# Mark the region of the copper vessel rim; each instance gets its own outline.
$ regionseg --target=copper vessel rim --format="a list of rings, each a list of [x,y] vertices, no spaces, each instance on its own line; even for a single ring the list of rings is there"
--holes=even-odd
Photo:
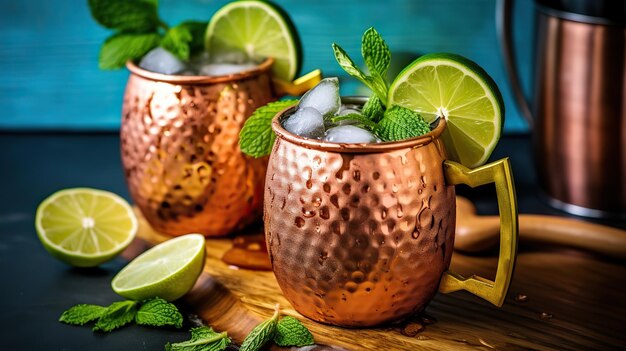
[[[149,71],[142,68],[132,61],[127,61],[126,66],[131,73],[146,79],[160,82],[180,84],[205,84],[224,83],[243,79],[256,76],[269,71],[274,62],[273,58],[268,58],[253,68],[240,72],[232,74],[219,76],[198,76],[170,75]]]
[[[284,129],[281,123],[282,119],[298,106],[292,106],[281,111],[272,119],[272,128],[277,137],[303,147],[310,149],[333,152],[348,153],[373,153],[386,152],[401,149],[421,147],[439,138],[446,127],[445,119],[440,119],[436,127],[427,134],[414,138],[398,141],[377,143],[365,144],[357,144],[335,143],[312,139],[296,135]],[[363,103],[368,98],[359,96],[342,97],[342,103],[347,104]]]

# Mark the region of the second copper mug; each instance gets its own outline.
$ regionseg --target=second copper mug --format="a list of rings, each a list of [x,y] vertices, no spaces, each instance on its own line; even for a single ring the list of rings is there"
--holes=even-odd
[[[260,218],[263,189],[267,158],[255,159],[242,154],[238,145],[240,131],[246,120],[256,108],[276,99],[270,73],[273,60],[269,59],[251,70],[225,76],[211,77],[166,75],[147,71],[130,62],[127,66],[131,72],[124,97],[121,131],[121,147],[124,170],[132,199],[155,230],[174,235],[196,232],[211,236],[226,234]]]
[[[445,293],[465,289],[499,306],[503,303],[510,282],[516,257],[518,228],[515,192],[508,158],[472,170],[446,159],[446,150],[440,137],[447,125],[443,119],[434,130],[424,136],[403,141],[374,144],[338,144],[303,138],[287,132],[280,121],[294,111],[291,107],[274,118],[272,127],[277,137],[269,162],[265,188],[264,220],[267,245],[275,276],[286,298],[298,312],[316,321],[340,326],[359,327],[371,326],[404,318],[423,309],[438,291]],[[500,254],[495,282],[476,276],[465,278],[448,270],[453,250],[456,212],[454,185],[463,183],[472,187],[495,182],[501,219],[501,235]],[[343,98],[344,103],[363,103],[365,99]]]

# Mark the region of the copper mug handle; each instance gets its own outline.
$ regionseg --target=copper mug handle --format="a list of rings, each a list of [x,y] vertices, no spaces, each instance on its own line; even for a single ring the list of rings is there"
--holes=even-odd
[[[466,278],[450,270],[444,272],[438,290],[443,293],[448,293],[460,290],[465,290],[490,302],[498,307],[502,305],[511,282],[516,259],[518,236],[518,220],[517,205],[512,173],[509,158],[504,158],[489,164],[484,165],[475,169],[470,169],[458,163],[446,160],[443,165],[446,181],[449,185],[464,184],[474,187],[491,183],[495,183],[500,217],[500,249],[495,282],[476,275]]]

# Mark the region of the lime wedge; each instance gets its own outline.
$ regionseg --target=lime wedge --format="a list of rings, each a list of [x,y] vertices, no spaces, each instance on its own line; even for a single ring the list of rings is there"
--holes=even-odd
[[[388,106],[399,105],[419,112],[427,121],[432,122],[438,117],[446,118],[447,127],[442,136],[450,159],[457,161],[468,167],[474,167],[484,164],[490,156],[500,137],[504,119],[504,106],[501,95],[495,83],[487,73],[475,63],[459,55],[440,53],[424,55],[414,61],[397,76],[390,88],[388,98]]]
[[[287,81],[293,80],[299,71],[301,63],[301,48],[297,32],[287,14],[281,9],[266,2],[248,0],[229,3],[217,11],[211,19],[206,32],[205,46],[212,56],[236,56],[242,53],[246,55],[248,59],[258,62],[269,57],[274,59],[272,70],[274,76]]]
[[[86,267],[96,266],[113,258],[129,245],[135,236],[138,227],[136,218],[129,204],[122,198],[110,192],[86,188],[75,188],[58,191],[47,198],[39,205],[36,215],[35,225],[39,238],[45,249],[55,257],[73,266]]]
[[[205,251],[205,237],[199,234],[187,234],[167,241],[153,247],[134,259],[115,276],[111,284],[114,291],[123,297],[134,300],[142,300],[154,297],[159,297],[171,301],[179,298],[191,290],[203,267]]]

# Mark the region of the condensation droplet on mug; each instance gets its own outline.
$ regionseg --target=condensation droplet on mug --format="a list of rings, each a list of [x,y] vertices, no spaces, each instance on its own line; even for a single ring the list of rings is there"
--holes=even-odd
[[[308,210],[304,208],[302,208],[302,212],[304,217],[306,218],[310,218],[315,216],[316,212],[314,211]]]
[[[356,283],[352,282],[348,282],[345,284],[345,288],[348,292],[353,293],[357,290],[358,286]]]
[[[354,282],[359,283],[364,281],[365,280],[365,276],[363,272],[359,271],[356,271],[352,273],[351,277]]]
[[[398,191],[398,185],[394,183],[393,185],[392,183],[392,191],[393,193],[397,193]]]
[[[312,201],[312,203],[315,207],[319,207],[321,205],[322,199],[319,197],[314,197]]]
[[[301,217],[296,217],[295,219],[295,223],[296,227],[301,228],[304,226],[305,222],[305,220]]]

